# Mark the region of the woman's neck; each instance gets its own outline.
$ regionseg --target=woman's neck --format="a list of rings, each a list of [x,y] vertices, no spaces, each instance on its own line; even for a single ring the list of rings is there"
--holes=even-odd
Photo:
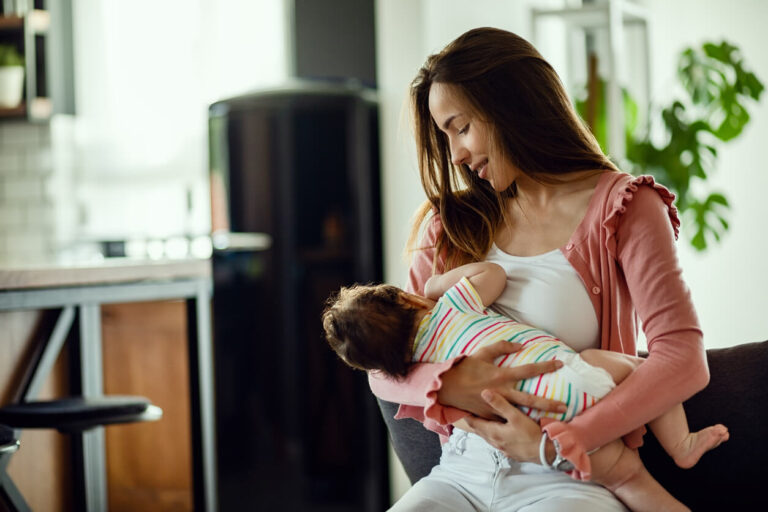
[[[582,171],[569,174],[567,180],[554,183],[542,182],[524,174],[516,179],[516,201],[511,202],[529,211],[547,211],[554,202],[558,202],[571,196],[594,190],[603,172],[587,171]],[[554,176],[555,179],[560,179],[564,176]]]

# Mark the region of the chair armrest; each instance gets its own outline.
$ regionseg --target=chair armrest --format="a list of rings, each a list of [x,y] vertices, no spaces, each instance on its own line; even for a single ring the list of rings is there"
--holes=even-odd
[[[645,438],[645,444],[640,450],[641,457],[649,471],[668,491],[693,510],[739,510],[741,505],[752,505],[763,502],[765,489],[764,464],[768,456],[768,349],[768,341],[739,345],[727,348],[706,350],[711,375],[709,386],[683,404],[692,432],[717,423],[723,423],[730,431],[730,440],[704,455],[697,465],[687,470],[678,468],[650,432]]]

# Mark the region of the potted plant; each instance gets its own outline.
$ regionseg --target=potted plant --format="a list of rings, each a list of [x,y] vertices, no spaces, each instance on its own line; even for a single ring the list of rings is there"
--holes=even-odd
[[[633,174],[651,174],[675,193],[677,209],[690,221],[689,241],[696,250],[704,251],[712,240],[719,242],[729,225],[726,215],[730,205],[723,192],[708,189],[707,181],[716,166],[718,146],[739,136],[750,119],[748,107],[759,100],[764,88],[757,76],[747,69],[738,47],[725,41],[718,43],[706,42],[698,47],[685,48],[679,56],[678,76],[686,97],[673,100],[670,105],[659,109],[663,126],[661,136],[655,141],[651,140],[650,126],[642,133],[636,136],[638,106],[627,92],[623,91],[625,116],[626,154]],[[605,81],[596,77],[588,90],[587,98],[576,102],[577,110],[587,122],[603,148],[607,149],[605,92]]]
[[[0,108],[14,108],[19,106],[22,102],[22,98],[24,79],[24,60],[14,45],[0,44]]]

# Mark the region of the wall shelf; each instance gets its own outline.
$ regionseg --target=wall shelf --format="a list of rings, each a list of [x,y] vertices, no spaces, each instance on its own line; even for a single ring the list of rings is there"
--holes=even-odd
[[[0,108],[0,119],[7,118],[22,118],[27,116],[26,102],[22,102],[19,106],[12,108]]]
[[[73,47],[72,42],[71,9],[71,0],[60,0],[50,4],[50,9],[34,8],[21,15],[0,15],[0,43],[14,45],[25,58],[24,98],[22,104],[13,108],[0,108],[0,119],[27,119],[31,121],[46,121],[55,113],[74,113]],[[35,6],[40,7],[36,1]]]
[[[625,123],[619,62],[626,57],[626,27],[637,27],[641,30],[644,50],[643,79],[646,95],[650,96],[650,66],[649,57],[648,14],[646,8],[629,0],[604,0],[599,3],[593,3],[581,6],[558,9],[532,9],[532,34],[535,42],[538,22],[542,20],[556,18],[564,22],[568,30],[581,30],[588,34],[601,30],[607,31],[608,37],[607,51],[608,73],[607,80],[608,144],[612,158],[620,164],[626,153],[626,146],[624,129]]]
[[[24,18],[16,16],[4,16],[0,15],[0,31],[18,30],[23,29],[24,25]]]

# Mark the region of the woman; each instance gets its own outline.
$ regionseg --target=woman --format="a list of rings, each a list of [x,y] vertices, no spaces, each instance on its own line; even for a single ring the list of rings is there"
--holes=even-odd
[[[509,510],[622,510],[621,504],[608,493],[575,479],[589,480],[591,468],[588,453],[622,437],[632,449],[640,445],[645,423],[707,386],[708,372],[697,318],[677,261],[674,244],[679,224],[671,193],[648,177],[634,178],[617,170],[578,118],[554,70],[526,40],[503,30],[484,28],[466,32],[439,53],[428,58],[411,88],[421,179],[429,201],[420,218],[428,217],[426,231],[411,265],[409,290],[420,294],[428,277],[471,261],[493,260],[507,270],[507,289],[495,305],[508,316],[551,332],[578,351],[590,347],[635,354],[638,318],[642,323],[650,351],[647,361],[604,400],[569,423],[551,422],[542,428],[513,405],[527,405],[554,410],[557,406],[513,390],[515,381],[553,369],[543,365],[516,370],[496,368],[492,360],[515,344],[498,344],[480,355],[455,359],[446,363],[418,365],[402,383],[371,375],[371,387],[379,398],[401,404],[397,418],[412,417],[444,436],[451,434],[451,423],[466,411],[475,414],[457,424],[464,431],[473,432],[507,456],[504,476],[520,483],[520,501],[508,504]],[[562,473],[543,469],[540,463],[553,463],[560,469],[574,466],[573,480]],[[409,503],[418,503],[418,493],[419,483],[408,494]],[[598,483],[604,475],[592,475]]]

